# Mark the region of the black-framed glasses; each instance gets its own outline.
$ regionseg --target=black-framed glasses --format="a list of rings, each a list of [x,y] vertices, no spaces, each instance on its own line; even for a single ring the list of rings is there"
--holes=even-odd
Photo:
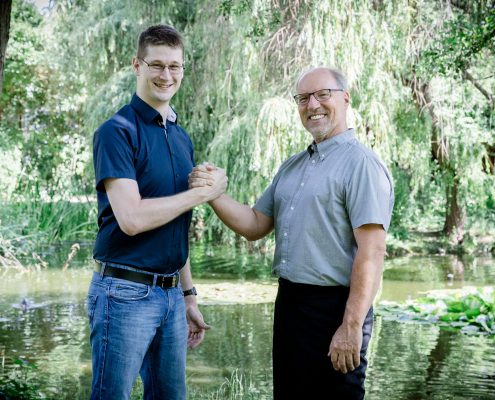
[[[331,98],[332,94],[332,92],[337,91],[344,91],[344,89],[323,89],[310,93],[304,93],[295,95],[294,98],[295,102],[299,105],[304,105],[308,104],[311,96],[312,94],[318,102],[322,102],[327,101]]]
[[[184,68],[184,65],[176,64],[166,65],[159,63],[149,63],[143,59],[139,58],[139,60],[143,61],[147,66],[152,73],[161,74],[165,69],[169,69],[170,74],[175,75],[180,74]]]

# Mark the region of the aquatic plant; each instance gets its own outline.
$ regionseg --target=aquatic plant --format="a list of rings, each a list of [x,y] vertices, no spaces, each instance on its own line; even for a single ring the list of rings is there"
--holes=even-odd
[[[494,287],[477,288],[470,287],[460,290],[448,290],[432,291],[423,297],[401,303],[386,301],[381,302],[375,312],[385,318],[405,322],[414,321],[428,323],[436,323],[443,327],[448,327],[458,329],[464,333],[486,334],[495,336],[495,292]]]

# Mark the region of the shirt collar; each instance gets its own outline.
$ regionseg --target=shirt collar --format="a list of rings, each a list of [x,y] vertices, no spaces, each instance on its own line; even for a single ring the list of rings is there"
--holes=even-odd
[[[134,94],[130,103],[132,107],[141,117],[146,123],[150,123],[154,121],[162,122],[162,118],[159,112],[144,101],[136,94]],[[175,111],[169,105],[168,110],[167,120],[173,123],[176,123],[178,117]]]
[[[310,156],[315,152],[327,152],[332,146],[342,144],[349,141],[353,140],[355,138],[354,129],[350,128],[343,132],[321,142],[317,144],[314,140],[308,147],[307,150]]]

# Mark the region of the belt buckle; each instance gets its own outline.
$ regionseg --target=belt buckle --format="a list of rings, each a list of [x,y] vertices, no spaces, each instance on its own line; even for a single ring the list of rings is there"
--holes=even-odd
[[[167,288],[176,287],[178,283],[178,275],[174,275],[170,277],[162,277],[161,282],[159,286],[162,288]],[[168,283],[168,279],[171,279],[171,281],[169,285],[165,285],[165,281],[166,282]]]

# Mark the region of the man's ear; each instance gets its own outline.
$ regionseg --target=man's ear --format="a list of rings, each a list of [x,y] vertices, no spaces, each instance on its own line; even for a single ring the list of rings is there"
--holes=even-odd
[[[132,62],[132,67],[135,75],[138,76],[140,75],[140,70],[141,64],[140,66],[139,59],[137,57],[133,57]]]
[[[343,94],[345,103],[348,105],[350,104],[350,95],[348,91],[344,91]]]

